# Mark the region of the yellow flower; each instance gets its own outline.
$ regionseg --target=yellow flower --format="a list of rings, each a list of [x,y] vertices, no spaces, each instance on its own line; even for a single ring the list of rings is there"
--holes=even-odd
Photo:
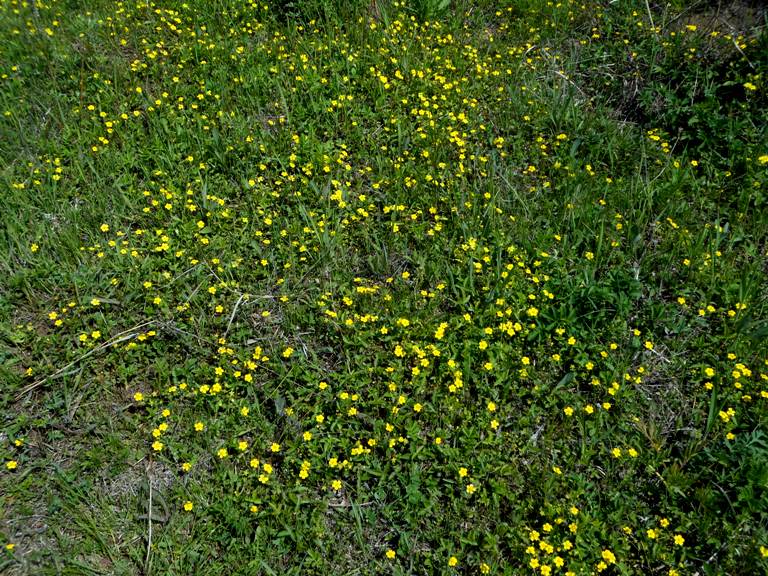
[[[136,392],[133,397],[136,402],[140,402],[143,401],[144,397],[144,395],[140,392]]]
[[[385,554],[388,559],[394,559],[396,555],[396,553],[394,550],[390,549],[388,549]]]
[[[203,423],[199,421],[195,423],[194,426],[195,431],[199,432],[203,431],[205,427]]]
[[[614,564],[616,561],[615,555],[608,549],[606,549],[602,551],[602,558],[609,564]]]
[[[460,467],[458,472],[460,477],[463,478],[467,476],[468,472],[467,468],[463,467]]]
[[[227,448],[223,447],[217,451],[217,455],[219,459],[223,459],[227,457],[228,456],[228,452]]]
[[[276,443],[272,443],[270,447],[271,452],[276,453],[280,451],[282,449],[281,448],[280,444]]]
[[[337,479],[332,481],[332,486],[333,490],[337,491],[341,490],[342,486],[342,484],[341,480]]]
[[[189,512],[190,511],[192,510],[194,505],[193,504],[191,501],[185,501],[183,505],[184,510]]]
[[[656,539],[658,535],[658,533],[653,529],[648,529],[646,533],[648,538],[651,539]]]
[[[100,230],[105,233],[109,231],[110,228],[108,224],[105,223],[100,226]]]
[[[152,443],[152,447],[155,451],[159,452],[163,450],[164,444],[163,443],[157,440]]]
[[[458,563],[458,559],[454,556],[451,556],[448,561],[448,565],[451,567],[455,567]]]
[[[674,537],[674,543],[679,546],[683,546],[685,542],[685,540],[683,536],[677,533]]]
[[[467,494],[473,494],[476,490],[475,484],[471,483],[466,486],[466,490]]]
[[[6,467],[8,470],[12,470],[16,469],[18,465],[17,461],[13,460],[11,460],[6,462]]]

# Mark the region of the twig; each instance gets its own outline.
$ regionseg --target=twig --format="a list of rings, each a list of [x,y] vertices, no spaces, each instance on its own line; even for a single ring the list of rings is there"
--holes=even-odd
[[[652,15],[648,0],[645,0],[645,4],[650,23],[654,34],[658,36]]]
[[[223,336],[226,337],[229,331],[232,324],[238,308],[243,299],[249,295],[242,293],[238,299],[233,309],[231,314],[225,331]]]
[[[196,339],[199,345],[205,344],[212,347],[216,347],[218,345],[216,343],[205,339],[197,335],[184,330],[177,327],[171,323],[163,323],[158,325],[161,330],[169,331],[187,336]]]
[[[219,283],[223,283],[221,279],[216,273],[210,265],[206,264],[206,267],[210,273]]]
[[[147,546],[144,569],[145,576],[149,576],[151,569],[151,556],[152,534],[152,500],[153,494],[151,472],[151,464],[148,462],[146,466],[149,490],[148,511],[147,517],[148,525],[148,531]]]
[[[586,99],[588,99],[588,96],[586,94],[576,83],[561,72],[559,71],[555,71],[555,74],[568,82]]]
[[[200,264],[196,264],[183,272],[179,274],[170,281],[168,285],[172,284],[190,272],[201,266]]]
[[[667,28],[678,20],[680,19],[688,13],[695,10],[698,6],[704,2],[704,0],[699,0],[688,6],[668,22],[666,24]]]
[[[328,502],[328,507],[333,508],[344,508],[351,507],[356,505],[360,507],[365,507],[374,504],[373,500],[368,502],[365,502],[357,504],[349,502],[340,502],[336,503],[332,502]]]
[[[138,325],[119,333],[112,339],[92,349],[50,375],[40,379],[22,388],[16,396],[16,400],[32,391],[47,381],[60,375],[73,366],[95,353],[103,350],[122,342],[133,338],[137,336],[136,330],[140,328],[154,324],[155,320],[151,320]]]
[[[731,38],[731,39],[735,48],[742,56],[747,62],[750,67],[750,68],[755,69],[755,67],[753,63],[752,63],[739,45],[734,37]]]

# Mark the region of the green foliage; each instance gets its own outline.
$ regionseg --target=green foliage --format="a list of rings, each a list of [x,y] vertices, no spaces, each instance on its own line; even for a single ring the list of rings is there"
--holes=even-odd
[[[428,20],[437,18],[444,14],[451,7],[451,0],[412,0],[408,3],[408,7],[420,20]]]
[[[636,7],[624,2],[261,2],[92,3],[87,10],[56,0],[46,3],[0,3],[0,154],[5,216],[0,227],[0,459],[0,572],[12,574],[689,574],[735,574],[768,570],[768,345],[768,220],[764,208],[768,169],[764,114],[767,62],[761,12],[747,11],[739,36],[686,5]]]

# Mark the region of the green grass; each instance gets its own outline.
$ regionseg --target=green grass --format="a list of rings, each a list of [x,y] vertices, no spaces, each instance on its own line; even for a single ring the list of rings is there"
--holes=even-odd
[[[0,174],[4,203],[0,232],[0,537],[2,574],[754,574],[768,571],[768,133],[768,57],[765,12],[751,4],[580,2],[232,2],[2,2],[0,8]]]

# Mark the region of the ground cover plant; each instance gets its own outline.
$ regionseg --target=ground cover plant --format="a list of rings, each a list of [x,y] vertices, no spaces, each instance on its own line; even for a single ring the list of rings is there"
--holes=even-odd
[[[764,7],[750,2],[448,1],[305,2],[0,0],[0,179],[4,204],[0,230],[0,545],[1,574],[623,574],[759,574],[768,572],[768,117],[768,52]]]

